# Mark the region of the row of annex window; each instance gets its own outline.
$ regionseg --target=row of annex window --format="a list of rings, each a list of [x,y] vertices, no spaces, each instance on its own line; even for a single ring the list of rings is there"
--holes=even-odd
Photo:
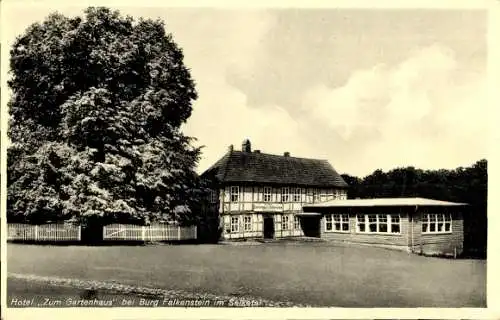
[[[235,216],[231,217],[230,228],[230,232],[240,232],[240,227],[242,227],[242,231],[247,232],[255,231],[253,229],[252,216],[243,216],[242,221],[240,221],[240,217]],[[293,225],[291,223],[290,216],[283,216],[281,222],[281,226],[282,230],[299,230],[301,229],[300,225],[300,221],[298,216],[294,216]],[[242,224],[239,222],[244,222]]]
[[[281,202],[301,202],[302,198],[302,195],[306,195],[306,192],[304,188],[296,188],[282,187],[280,197]],[[345,198],[345,194],[339,190],[334,190],[334,193],[327,193],[326,190],[319,190],[314,192],[313,197],[315,203],[323,198],[328,197],[332,199],[341,199]],[[240,201],[240,188],[237,186],[230,186],[230,202],[236,202]],[[273,196],[271,187],[264,187],[263,189],[262,196],[263,202],[273,202],[272,197]],[[218,201],[217,194],[216,192],[211,192],[211,202],[214,203]]]
[[[363,215],[356,215],[356,232],[361,233],[393,233],[397,234],[401,233],[401,220],[399,215],[379,214],[367,214]],[[448,233],[452,232],[452,219],[451,214],[424,214],[422,220],[422,233]],[[325,216],[325,231],[344,232],[350,232],[349,215],[347,214],[331,214]]]
[[[356,215],[356,232],[361,233],[390,233],[397,234],[401,233],[401,220],[399,215],[379,214],[369,214],[359,215]],[[347,214],[330,214],[325,216],[325,231],[330,232],[350,232],[349,215]]]
[[[401,234],[401,220],[399,215],[381,214],[366,214],[364,215],[356,215],[356,232],[361,233],[382,233]],[[452,221],[451,214],[424,214],[422,224],[422,233],[444,233],[451,232]],[[325,216],[325,230],[328,232],[350,232],[349,214],[330,214]],[[293,226],[289,216],[283,216],[281,223],[282,230],[301,230],[300,218],[294,215]],[[231,217],[231,224],[230,228],[231,232],[240,232],[240,216]],[[253,231],[252,216],[243,216],[243,231]]]
[[[423,214],[421,223],[422,227],[422,233],[448,233],[452,232],[452,219],[451,214],[447,213],[445,214]]]

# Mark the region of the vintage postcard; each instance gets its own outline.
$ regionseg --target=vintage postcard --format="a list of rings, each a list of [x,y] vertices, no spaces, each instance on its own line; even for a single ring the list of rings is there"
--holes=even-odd
[[[203,2],[101,1],[68,3],[61,1],[3,1],[1,9],[1,62],[2,320],[77,316],[115,319],[336,318],[497,318],[496,233],[494,190],[498,109],[492,101],[496,80],[495,17],[499,17],[494,1],[385,3],[355,2]]]

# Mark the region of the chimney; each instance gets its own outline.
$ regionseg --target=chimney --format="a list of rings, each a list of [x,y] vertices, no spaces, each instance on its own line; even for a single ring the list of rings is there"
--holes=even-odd
[[[242,144],[242,151],[245,152],[251,152],[251,144],[249,140],[247,139],[245,139]]]
[[[284,152],[284,157],[290,157],[290,152]]]
[[[261,151],[259,150],[254,150],[254,153],[261,153]]]
[[[232,144],[230,146],[229,144],[228,151],[228,152],[232,152],[234,148]]]

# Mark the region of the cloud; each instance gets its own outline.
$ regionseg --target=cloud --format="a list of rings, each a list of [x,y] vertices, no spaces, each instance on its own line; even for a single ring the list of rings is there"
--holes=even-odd
[[[248,106],[246,94],[225,83],[213,82],[200,88],[200,100],[195,107],[195,111],[183,129],[187,134],[198,138],[198,144],[205,146],[198,170],[200,172],[206,169],[221,157],[227,151],[227,147],[232,144],[236,150],[240,149],[242,141],[247,138],[251,140],[253,149],[259,149],[263,152],[280,154],[286,151],[303,154],[311,154],[312,150],[308,150],[308,144],[301,135],[301,124],[290,116],[287,111],[279,106],[268,106],[256,109]]]
[[[364,175],[370,173],[376,168],[389,169],[399,166],[413,165],[424,168],[437,168],[472,164],[481,157],[486,157],[488,129],[487,124],[487,97],[485,76],[472,79],[461,79],[459,66],[452,51],[437,44],[415,52],[401,63],[393,67],[381,65],[353,73],[345,85],[337,88],[331,88],[321,85],[311,88],[305,93],[303,103],[304,113],[310,115],[309,121],[340,135],[336,144],[346,146],[352,144],[345,156],[339,158],[336,153],[337,166],[352,174]],[[378,135],[363,135],[364,141],[354,141],[359,138],[358,132],[378,132]]]
[[[175,41],[184,49],[185,62],[192,70],[193,77],[200,82],[200,87],[206,82],[214,78],[224,77],[229,73],[247,74],[253,70],[255,62],[261,54],[260,43],[274,23],[273,15],[264,10],[251,9],[246,11],[226,9],[209,9],[198,11],[183,9],[165,17],[167,28],[174,36]],[[190,21],[188,29],[186,25],[186,21]]]
[[[398,166],[413,166],[432,169],[452,167],[471,164],[481,157],[485,157],[488,146],[486,121],[487,117],[486,80],[484,74],[474,78],[461,78],[460,66],[455,58],[454,52],[447,48],[437,45],[420,49],[395,66],[377,65],[369,69],[354,71],[343,86],[331,88],[324,84],[317,85],[306,90],[301,101],[302,111],[299,116],[288,112],[287,107],[274,104],[253,107],[249,103],[247,94],[229,83],[223,72],[210,73],[208,68],[237,72],[250,72],[254,68],[260,42],[272,24],[267,22],[243,36],[249,41],[245,47],[213,48],[214,53],[230,52],[234,59],[219,61],[215,55],[207,58],[215,64],[200,63],[199,73],[195,78],[199,84],[199,100],[195,103],[193,115],[185,126],[185,132],[198,138],[199,145],[205,145],[198,172],[202,172],[224,154],[228,145],[233,144],[239,150],[241,141],[247,137],[251,140],[254,149],[260,149],[264,152],[280,154],[286,150],[297,156],[328,159],[338,171],[361,176],[369,174],[378,168],[388,170]],[[225,43],[237,42],[236,33],[219,32],[228,38],[218,39],[217,44],[221,46]]]
[[[175,30],[175,24],[171,26],[178,42],[185,52],[185,62],[192,70],[193,77],[196,81],[199,98],[193,105],[193,113],[189,120],[183,127],[185,133],[198,139],[198,145],[204,145],[203,155],[198,168],[199,173],[206,169],[225,153],[229,145],[233,144],[236,150],[240,148],[240,143],[246,138],[250,139],[254,149],[260,149],[264,152],[279,153],[286,151],[294,152],[294,149],[283,150],[286,146],[295,145],[302,146],[307,144],[297,138],[301,126],[280,106],[267,104],[264,108],[256,109],[249,106],[247,96],[244,92],[228,83],[227,78],[228,74],[250,74],[261,54],[260,43],[274,23],[273,16],[264,11],[236,12],[229,14],[217,11],[213,14],[199,17],[188,31]],[[192,35],[206,33],[210,38],[204,40],[202,46],[192,40],[200,39]]]

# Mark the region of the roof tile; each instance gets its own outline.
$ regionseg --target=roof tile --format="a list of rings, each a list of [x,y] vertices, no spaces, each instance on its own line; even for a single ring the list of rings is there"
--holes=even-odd
[[[258,183],[281,184],[323,187],[347,187],[348,185],[329,163],[325,160],[312,159],[253,152],[233,151],[229,151],[209,169],[202,174],[202,178],[213,174],[220,182],[237,182]]]

